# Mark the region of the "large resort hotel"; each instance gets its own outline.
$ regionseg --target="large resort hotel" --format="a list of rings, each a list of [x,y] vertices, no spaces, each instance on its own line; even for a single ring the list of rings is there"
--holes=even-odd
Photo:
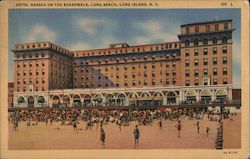
[[[14,54],[14,107],[42,107],[46,106],[53,107],[124,106],[159,106],[201,103],[205,104],[214,103],[222,103],[232,100],[232,33],[234,30],[232,24],[232,20],[219,20],[205,22],[186,24],[181,25],[180,30],[180,34],[178,34],[179,41],[155,44],[149,44],[133,46],[126,43],[120,43],[110,44],[109,48],[101,49],[74,51],[69,50],[49,42],[38,42],[23,44],[16,44],[13,50]]]

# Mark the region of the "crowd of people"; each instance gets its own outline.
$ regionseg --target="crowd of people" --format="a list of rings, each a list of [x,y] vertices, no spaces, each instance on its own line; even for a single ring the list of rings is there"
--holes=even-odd
[[[174,109],[162,108],[160,109],[154,109],[149,110],[145,109],[144,110],[134,109],[121,110],[117,109],[115,110],[81,109],[72,109],[68,110],[60,109],[52,109],[48,110],[44,109],[34,110],[25,110],[10,112],[9,115],[9,122],[13,124],[14,131],[18,132],[18,123],[22,121],[22,122],[26,122],[27,126],[35,126],[42,123],[46,124],[46,126],[51,125],[55,122],[60,122],[61,125],[72,125],[74,133],[78,133],[77,125],[81,121],[86,122],[86,130],[90,129],[96,124],[96,129],[100,128],[100,139],[103,149],[105,146],[105,136],[104,125],[111,123],[117,124],[121,132],[123,126],[129,126],[131,121],[137,121],[138,123],[135,127],[133,133],[134,138],[135,142],[135,148],[138,148],[140,135],[139,126],[151,125],[155,121],[157,121],[160,129],[162,129],[163,125],[162,120],[170,120],[176,122],[177,137],[181,139],[182,120],[194,120],[195,124],[194,124],[197,128],[197,135],[200,131],[200,124],[199,120],[204,120],[204,117],[211,121],[217,121],[222,124],[224,118],[228,118],[233,119],[232,116],[236,114],[222,113],[217,113],[212,111],[208,111],[198,110],[190,108],[184,109]],[[208,137],[210,128],[207,126],[205,131]]]

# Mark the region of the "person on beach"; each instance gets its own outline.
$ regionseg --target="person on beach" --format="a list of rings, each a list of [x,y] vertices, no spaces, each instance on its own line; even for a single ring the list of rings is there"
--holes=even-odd
[[[100,133],[100,139],[102,146],[102,148],[105,148],[105,140],[106,136],[103,128],[101,128]]]
[[[139,141],[140,133],[138,127],[138,125],[136,125],[133,133],[134,134],[135,148],[138,148]]]

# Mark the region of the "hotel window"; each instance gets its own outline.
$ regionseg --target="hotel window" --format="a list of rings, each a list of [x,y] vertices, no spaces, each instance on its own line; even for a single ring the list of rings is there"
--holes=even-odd
[[[17,71],[17,76],[20,76],[20,71]]]
[[[186,80],[185,83],[186,86],[190,86],[190,84],[189,80]]]
[[[32,67],[32,63],[31,64],[30,62],[29,67]]]
[[[203,65],[208,65],[208,59],[203,59]]]
[[[175,78],[176,74],[176,72],[177,71],[173,70],[172,74]]]
[[[132,82],[133,87],[134,86],[136,85],[136,84],[134,80]]]
[[[23,58],[26,58],[26,55],[23,55]]]
[[[26,63],[23,63],[23,67],[26,67]]]
[[[36,87],[36,91],[38,91],[38,87]]]
[[[195,59],[194,61],[194,65],[197,66],[198,66],[198,61],[199,63],[198,59]]]
[[[24,86],[23,91],[24,92],[26,92],[26,88]]]
[[[227,37],[223,37],[222,40],[223,45],[224,44],[227,43]]]
[[[208,79],[204,79],[204,85],[208,85]]]
[[[206,69],[204,69],[203,75],[206,76],[208,75],[208,70]]]
[[[147,77],[147,72],[145,70],[144,75],[144,77]]]
[[[189,40],[186,40],[185,42],[185,46],[188,47],[190,43]]]
[[[173,58],[176,58],[176,53],[174,53],[173,56]]]
[[[154,79],[152,82],[152,85],[156,85],[156,81]]]
[[[132,69],[135,70],[135,66],[132,66]]]
[[[152,77],[155,77],[155,71],[152,72]]]
[[[175,62],[174,64],[173,62],[172,67],[175,68],[176,66]]]
[[[29,75],[32,76],[32,71],[29,71]]]
[[[45,83],[45,79],[43,77],[42,81],[43,85]]]
[[[224,30],[228,30],[228,23],[225,23],[224,26]]]
[[[225,77],[223,80],[223,84],[227,84],[227,79]]]
[[[195,86],[199,85],[199,83],[198,79],[194,79],[196,80],[193,82],[195,82]]]
[[[194,70],[194,74],[196,77],[200,74],[199,73],[198,69],[196,69]]]
[[[128,77],[127,73],[125,73],[124,78],[127,78]]]
[[[17,88],[17,92],[20,92],[20,88],[18,86]]]
[[[219,29],[219,27],[217,23],[215,26],[215,31],[218,31]]]
[[[190,71],[188,70],[186,70],[186,75],[185,73],[186,77],[188,77],[190,76]]]
[[[20,84],[20,80],[18,78],[17,83],[18,84]]]
[[[189,67],[190,63],[189,60],[186,60],[185,63],[186,67]]]
[[[25,72],[24,70],[23,75],[26,76],[26,71]]]
[[[223,75],[227,75],[227,68],[223,68]]]
[[[197,56],[198,56],[198,49],[194,49],[194,55]]]
[[[174,77],[172,82],[174,86],[176,83],[176,79]]]
[[[116,70],[119,71],[119,67],[116,67]]]
[[[116,78],[119,79],[119,74],[118,75],[117,73]]]
[[[168,79],[166,81],[167,86],[168,84],[169,86],[169,82],[170,83]]]
[[[39,73],[40,72],[36,71],[36,75],[39,75]]]
[[[169,64],[167,62],[166,67],[167,68],[169,68]]]
[[[203,41],[203,45],[208,45],[208,39],[206,37]]]
[[[155,64],[152,64],[152,69],[155,69]]]
[[[147,60],[147,56],[144,56],[144,60]]]
[[[213,84],[216,85],[217,85],[217,79],[213,79]]]
[[[217,44],[217,38],[213,38],[213,44]]]
[[[124,69],[127,70],[127,66],[124,66]]]
[[[36,63],[36,67],[39,67],[39,63]],[[51,63],[51,66],[53,66],[53,63]]]
[[[23,82],[23,84],[26,84],[26,79],[24,79]]]
[[[223,64],[227,64],[227,57],[223,57],[223,61],[222,59]]]
[[[208,25],[206,25],[206,32],[210,32],[210,26]]]
[[[190,55],[190,54],[189,50],[186,50],[185,55],[186,57]]]
[[[194,46],[198,46],[199,41],[197,40],[199,39],[195,39],[194,42]]]
[[[196,33],[199,32],[199,26],[197,26],[196,25],[195,30]]]
[[[167,53],[166,58],[169,59],[170,55],[168,54]]]
[[[147,81],[145,79],[144,84],[145,87],[147,85]]]
[[[213,54],[217,54],[217,47],[213,47]]]
[[[213,71],[213,75],[216,76],[217,74],[217,68],[214,68]]]
[[[45,55],[46,54],[42,53],[42,57],[45,57]]]
[[[203,49],[203,54],[206,55],[208,54],[208,49],[206,48]]]
[[[217,65],[217,58],[213,58],[213,64],[216,65]]]
[[[154,54],[152,57],[152,60],[156,59],[155,58]]]
[[[132,75],[133,78],[135,78],[135,72],[133,72]]]
[[[20,63],[17,63],[17,67],[20,68]]]
[[[101,79],[101,76],[99,76],[98,79]]]
[[[166,76],[169,76],[169,70],[166,71]]]
[[[147,69],[147,65],[144,65],[144,69]]]
[[[227,53],[227,46],[223,46],[223,53]]]
[[[186,27],[186,34],[189,34],[189,29],[190,28]]]

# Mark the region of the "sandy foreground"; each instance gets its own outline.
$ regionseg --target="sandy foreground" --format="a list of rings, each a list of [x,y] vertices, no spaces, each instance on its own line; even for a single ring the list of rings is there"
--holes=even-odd
[[[60,125],[60,123],[55,123],[46,125],[45,123],[40,123],[36,126],[26,126],[26,122],[19,123],[18,131],[13,131],[13,125],[9,123],[9,150],[37,150],[60,149],[100,149],[102,148],[100,140],[100,128],[95,125],[90,130],[86,130],[86,122],[81,121],[78,125],[78,134],[72,130],[74,128],[70,125]],[[155,120],[151,126],[139,126],[140,134],[139,145],[139,149],[215,149],[215,141],[218,122],[204,120],[189,120],[185,119],[181,121],[182,125],[181,138],[177,138],[177,131],[175,127],[177,121],[163,120],[163,128],[159,129],[158,121]],[[116,124],[110,123],[108,125],[104,125],[104,130],[106,134],[106,138],[105,149],[134,149],[133,129],[138,122],[131,122],[129,126],[123,126],[121,130],[119,128]],[[241,117],[239,113],[238,115],[233,117],[233,121],[228,120],[224,120],[224,148],[241,148]],[[200,133],[197,135],[197,128],[195,125],[198,121],[200,122]],[[210,129],[209,136],[206,135],[206,129],[207,125]]]

